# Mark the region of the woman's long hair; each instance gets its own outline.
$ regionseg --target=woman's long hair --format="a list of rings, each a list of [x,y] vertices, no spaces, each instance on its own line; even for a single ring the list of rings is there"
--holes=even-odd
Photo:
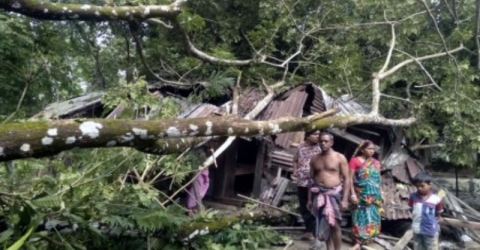
[[[371,145],[373,145],[373,142],[370,140],[362,140],[364,141],[360,142],[354,152],[353,157],[359,156],[362,152],[362,150],[366,148]]]

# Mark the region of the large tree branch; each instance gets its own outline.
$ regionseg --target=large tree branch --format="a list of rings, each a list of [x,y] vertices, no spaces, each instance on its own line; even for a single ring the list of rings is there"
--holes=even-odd
[[[371,116],[378,116],[379,112],[380,98],[382,94],[380,90],[380,81],[393,74],[397,71],[410,63],[415,62],[420,65],[422,64],[419,62],[426,60],[453,54],[460,51],[464,48],[462,44],[457,48],[444,52],[428,55],[421,57],[413,57],[397,64],[391,68],[387,70],[388,66],[390,62],[393,51],[395,47],[396,36],[395,35],[394,24],[391,24],[392,37],[388,54],[385,62],[382,68],[377,72],[373,73],[372,86],[372,95]]]
[[[181,8],[188,0],[176,0],[173,4],[166,5],[125,6],[117,7],[92,5],[88,4],[75,4],[57,3],[35,0],[2,0],[0,3],[0,9],[17,13],[37,19],[50,20],[72,20],[95,21],[122,20],[143,20],[158,17],[171,17],[176,15],[181,12]]]
[[[374,115],[378,115],[379,111],[379,107],[381,95],[380,88],[380,75],[384,73],[390,63],[391,58],[396,41],[395,29],[394,24],[391,24],[391,31],[392,39],[391,37],[390,47],[384,65],[380,70],[380,71],[374,74],[373,73],[372,88],[372,104],[371,109],[372,107],[371,113]]]
[[[54,155],[60,152],[74,148],[128,147],[138,148],[145,152],[156,154],[163,154],[159,148],[154,145],[160,139],[167,139],[193,137],[224,136],[251,136],[286,133],[287,132],[329,128],[330,127],[344,127],[359,124],[381,124],[389,126],[408,126],[415,122],[416,118],[411,118],[399,120],[392,120],[372,115],[345,115],[322,118],[327,114],[320,114],[302,118],[285,117],[267,121],[254,121],[230,116],[222,117],[171,119],[152,121],[113,119],[76,119],[45,121],[33,121],[0,125],[0,161],[5,161],[33,157],[41,157]],[[326,112],[331,115],[337,110],[331,110]],[[178,145],[168,145],[170,150]]]
[[[458,52],[464,49],[464,48],[463,44],[460,44],[460,46],[447,52],[443,52],[434,54],[428,55],[421,57],[410,59],[408,59],[396,65],[390,69],[381,74],[379,74],[380,79],[383,79],[391,75],[397,71],[401,68],[413,62],[418,62],[426,60],[444,56]]]
[[[252,59],[244,60],[239,60],[223,59],[212,56],[196,48],[191,41],[189,36],[177,20],[172,19],[173,26],[179,31],[182,37],[182,40],[186,48],[189,52],[191,54],[197,58],[205,62],[216,64],[224,65],[237,66],[243,66],[251,64],[256,61]]]

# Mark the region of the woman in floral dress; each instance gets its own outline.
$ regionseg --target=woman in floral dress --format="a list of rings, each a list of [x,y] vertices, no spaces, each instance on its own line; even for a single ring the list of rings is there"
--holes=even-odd
[[[349,165],[350,169],[350,175],[353,180],[351,194],[351,201],[353,205],[352,216],[352,220],[353,226],[352,231],[354,239],[354,246],[352,250],[360,249],[362,245],[367,245],[380,233],[381,223],[381,211],[382,199],[380,187],[381,181],[381,167],[380,162],[373,157],[375,150],[373,142],[366,140],[359,144],[355,152],[354,156],[350,161]]]

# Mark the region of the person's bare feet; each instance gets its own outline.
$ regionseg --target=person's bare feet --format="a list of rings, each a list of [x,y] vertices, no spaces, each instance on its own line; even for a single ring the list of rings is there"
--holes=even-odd
[[[315,239],[312,233],[305,233],[301,238],[302,240],[306,240],[311,241],[315,240]]]
[[[361,249],[361,245],[358,243],[356,243],[353,247],[348,250],[360,250]]]

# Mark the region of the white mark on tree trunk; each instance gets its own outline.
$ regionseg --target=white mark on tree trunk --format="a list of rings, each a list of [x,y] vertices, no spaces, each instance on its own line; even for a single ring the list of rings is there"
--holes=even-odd
[[[143,13],[143,16],[146,16],[150,14],[150,7],[146,7]]]
[[[229,135],[233,134],[234,133],[233,128],[229,127],[231,128],[228,128],[228,131],[227,131]]]
[[[84,10],[88,10],[92,7],[91,6],[87,4],[82,6],[81,7],[80,9]]]
[[[23,152],[28,152],[30,149],[30,145],[25,143],[26,144],[23,144],[20,148],[20,150],[25,151]]]
[[[198,126],[193,124],[189,124],[189,128],[193,131],[197,131],[198,130]]]
[[[277,134],[281,132],[282,130],[278,124],[272,124],[270,123],[269,125],[271,124],[272,134],[273,132],[273,134]]]
[[[172,126],[168,128],[166,132],[169,137],[180,136],[180,130],[177,128]]]
[[[114,9],[112,12],[113,15],[118,16],[118,14]]]
[[[94,139],[98,137],[100,133],[99,129],[103,128],[103,125],[100,123],[95,122],[91,121],[85,121],[87,122],[83,122],[79,127],[79,128],[81,131],[83,136],[88,136],[92,139]]]
[[[189,235],[188,239],[192,239],[199,234],[199,230],[197,229]]]
[[[5,156],[4,150],[3,147],[0,147],[0,156]]]
[[[245,133],[248,133],[249,132],[249,128],[247,126],[245,129]]]
[[[210,121],[206,121],[206,123],[205,123],[207,127],[206,132],[205,130],[205,135],[209,135],[212,134],[212,129],[213,123]]]
[[[44,13],[48,13],[50,11],[48,9],[44,9]]]
[[[43,138],[42,137],[41,143],[42,141],[42,145],[51,145],[53,142],[53,138],[47,136]]]
[[[58,134],[58,129],[56,128],[51,128],[53,129],[48,129],[47,131],[47,135],[50,136],[57,136]]]
[[[149,132],[145,129],[136,128],[132,128],[132,130],[135,135],[140,136],[141,139],[146,139],[147,137],[147,133]]]
[[[200,230],[199,234],[201,235],[205,235],[209,233],[209,230],[208,225],[205,229],[201,230]]]
[[[66,144],[73,144],[76,140],[75,136],[69,136],[71,137],[67,137],[65,141]]]
[[[114,140],[112,140],[108,142],[107,145],[107,146],[112,147],[110,146],[115,146],[117,142]]]
[[[126,134],[122,136],[120,142],[125,142],[130,141],[134,139],[134,135],[132,133],[128,132]]]
[[[97,11],[95,11],[95,15],[98,16],[100,16],[100,13]]]

